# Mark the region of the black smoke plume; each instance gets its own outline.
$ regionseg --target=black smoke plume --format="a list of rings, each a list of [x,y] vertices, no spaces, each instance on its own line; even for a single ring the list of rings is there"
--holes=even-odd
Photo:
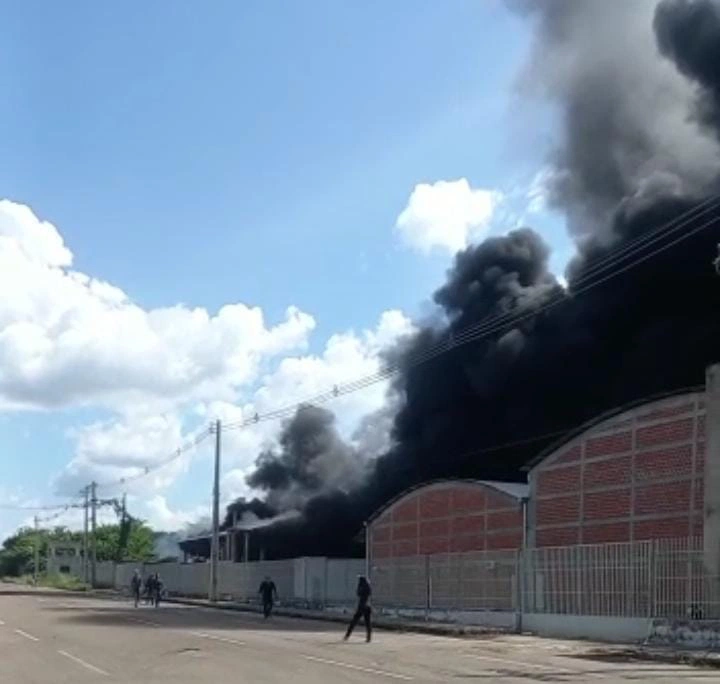
[[[562,288],[548,270],[548,248],[530,228],[487,240],[460,253],[433,298],[445,323],[424,329],[393,355],[405,365],[392,389],[404,399],[392,425],[392,448],[375,460],[360,484],[346,491],[319,483],[302,450],[283,444],[282,453],[261,458],[251,482],[265,490],[269,503],[299,484],[307,491],[321,490],[304,504],[301,517],[257,532],[268,557],[314,554],[340,555],[358,551],[357,535],[369,515],[408,486],[443,476],[523,480],[522,467],[560,434],[610,408],[659,392],[702,384],[706,365],[717,360],[720,342],[720,279],[711,265],[720,236],[719,222],[698,230],[703,222],[720,218],[717,208],[648,243],[634,255],[603,261],[718,192],[720,167],[720,102],[718,7],[717,2],[599,2],[595,0],[539,0],[522,3],[536,27],[536,43],[521,82],[531,96],[544,98],[556,112],[562,128],[550,161],[549,204],[564,214],[579,251],[567,273],[568,289]],[[467,328],[507,313],[535,313],[467,344],[454,344]],[[449,351],[417,366],[411,361],[442,342]],[[317,424],[322,445],[329,418]]]
[[[255,471],[247,478],[248,486],[266,493],[266,502],[272,509],[283,511],[304,505],[307,500],[326,491],[356,485],[364,474],[364,461],[354,448],[343,441],[335,428],[335,417],[331,411],[320,407],[307,405],[299,408],[293,418],[285,423],[279,438],[279,451],[269,449],[258,456]]]

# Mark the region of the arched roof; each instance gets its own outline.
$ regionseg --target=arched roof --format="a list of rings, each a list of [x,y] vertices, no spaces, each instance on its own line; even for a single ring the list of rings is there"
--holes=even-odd
[[[634,409],[668,399],[691,395],[696,395],[705,391],[705,387],[701,385],[651,395],[643,398],[631,401],[602,413],[590,420],[569,431],[540,452],[537,456],[527,463],[523,469],[527,471],[534,469],[546,459],[582,435],[599,426],[603,423]]]
[[[384,505],[378,509],[367,519],[366,524],[370,524],[403,499],[420,490],[440,485],[466,485],[482,486],[490,488],[521,501],[527,499],[529,495],[529,487],[526,483],[492,481],[472,479],[459,479],[450,478],[446,479],[437,479],[424,482],[408,488],[390,500]]]

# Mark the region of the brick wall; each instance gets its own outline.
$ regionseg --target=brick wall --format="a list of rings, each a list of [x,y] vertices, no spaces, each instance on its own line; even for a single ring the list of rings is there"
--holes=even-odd
[[[530,474],[531,498],[530,542],[538,546],[557,546],[584,543],[621,542],[702,534],[702,514],[705,413],[702,393],[691,393],[646,404],[614,417],[590,429],[545,458]]]
[[[521,503],[517,498],[479,482],[449,482],[431,484],[412,491],[394,503],[370,524],[371,557],[378,560],[393,557],[452,552],[478,551],[489,549],[519,549],[523,544],[523,516]]]

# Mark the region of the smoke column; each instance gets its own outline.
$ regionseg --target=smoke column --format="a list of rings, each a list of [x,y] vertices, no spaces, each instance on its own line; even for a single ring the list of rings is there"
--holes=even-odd
[[[318,554],[338,555],[357,551],[354,537],[372,512],[409,486],[442,476],[523,480],[522,466],[552,441],[537,437],[570,429],[608,409],[659,392],[703,383],[705,365],[718,359],[720,345],[720,280],[711,266],[720,237],[717,225],[701,232],[588,291],[579,291],[601,259],[718,192],[720,167],[720,9],[717,2],[672,0],[665,2],[601,2],[594,0],[541,0],[517,3],[536,28],[531,58],[520,80],[529,97],[542,97],[557,115],[560,131],[550,163],[549,202],[564,215],[579,252],[568,271],[568,290],[563,290],[548,270],[548,248],[531,228],[492,238],[459,253],[433,300],[442,309],[444,325],[421,330],[411,342],[389,353],[407,364],[393,386],[393,395],[405,397],[392,428],[393,447],[377,459],[355,486],[342,488],[322,478],[306,452],[282,441],[282,454],[261,457],[251,481],[266,492],[267,501],[284,507],[283,496],[301,491],[302,515],[298,520],[276,524],[257,534],[269,557]],[[494,335],[454,349],[417,367],[408,362],[414,355],[500,313],[534,311],[538,314]],[[323,413],[302,439],[321,446],[321,453],[339,454],[338,468],[354,460],[331,432],[331,419]],[[551,301],[560,302],[545,311],[540,308]],[[720,216],[716,208],[706,219]]]

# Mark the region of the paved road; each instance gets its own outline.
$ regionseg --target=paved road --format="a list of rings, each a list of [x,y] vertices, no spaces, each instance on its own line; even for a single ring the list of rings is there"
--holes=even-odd
[[[132,682],[138,684],[210,681],[214,683],[355,684],[370,682],[413,682],[417,684],[470,681],[501,682],[626,682],[718,682],[719,671],[610,657],[605,649],[596,646],[516,636],[490,636],[480,639],[460,639],[378,631],[372,644],[365,644],[361,629],[348,644],[341,641],[342,625],[278,617],[266,621],[252,614],[171,605],[135,609],[125,602],[0,585],[0,684],[82,684],[88,682]]]

